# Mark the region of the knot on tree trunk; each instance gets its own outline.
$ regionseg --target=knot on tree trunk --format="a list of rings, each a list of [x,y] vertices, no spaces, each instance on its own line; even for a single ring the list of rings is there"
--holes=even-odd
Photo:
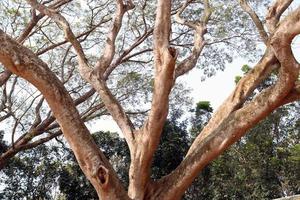
[[[99,181],[102,186],[103,187],[107,186],[109,179],[109,173],[108,168],[107,170],[104,166],[100,166],[98,170],[97,171],[97,177]]]
[[[170,54],[174,59],[175,61],[177,59],[178,51],[173,47],[169,47],[168,49]]]

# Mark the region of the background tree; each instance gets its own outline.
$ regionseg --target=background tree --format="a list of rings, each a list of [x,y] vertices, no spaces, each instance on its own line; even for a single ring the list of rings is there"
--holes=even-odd
[[[272,199],[283,196],[291,196],[299,193],[299,182],[294,178],[299,177],[300,173],[297,169],[300,163],[297,158],[291,159],[295,154],[295,150],[300,143],[297,126],[298,120],[298,103],[285,106],[277,110],[260,123],[250,130],[242,140],[235,144],[210,164],[204,168],[202,172],[196,179],[187,192],[185,198],[191,199]],[[191,130],[192,135],[199,132],[203,126],[209,121],[209,114],[212,110],[209,105],[209,102],[198,102],[195,110],[195,116],[192,121],[193,126]],[[260,85],[261,90],[271,85],[275,80],[273,76]],[[245,74],[252,69],[245,64],[242,68]],[[235,82],[237,83],[241,77],[236,77]],[[201,119],[196,122],[195,119]]]
[[[59,158],[60,156],[56,147],[48,147],[44,145],[40,145],[33,150],[29,150],[21,153],[17,157],[13,158],[9,164],[3,169],[1,179],[2,192],[0,193],[1,199],[37,199],[41,198],[46,199],[53,199],[53,196],[58,192],[56,180],[58,179],[61,164]]]
[[[299,133],[297,112],[299,105],[293,104],[280,109],[261,122],[246,135],[241,141],[234,145],[218,158],[208,165],[196,179],[185,194],[184,199],[250,199],[256,198],[261,199],[270,199],[299,193],[299,149]],[[70,149],[63,147],[58,156],[57,150],[43,146],[43,148],[36,148],[34,152],[47,152],[37,154],[40,160],[45,160],[42,165],[34,168],[32,162],[37,163],[31,154],[20,155],[17,159],[23,162],[11,162],[4,170],[5,176],[1,181],[6,187],[2,194],[2,199],[17,199],[37,197],[44,199],[56,199],[60,196],[66,199],[98,199],[97,195],[80,169]],[[173,116],[167,122],[163,130],[164,134],[153,162],[153,178],[157,179],[176,168],[182,160],[188,148],[188,143],[191,142],[196,129],[192,128],[190,134],[186,130],[185,123],[178,123],[176,119],[180,116]],[[106,132],[93,133],[93,138],[113,165],[123,183],[128,185],[128,165],[130,157],[125,141],[119,138],[117,134]],[[207,101],[197,103],[192,122],[197,118],[205,119],[212,110]],[[21,185],[32,189],[35,193],[20,189]],[[202,127],[200,123],[193,124],[197,127]],[[53,188],[49,195],[49,185]],[[42,185],[46,185],[42,189],[38,188]],[[293,113],[293,117],[288,113]]]
[[[299,8],[293,9],[293,1],[275,1],[271,4],[267,1],[186,1],[182,4],[176,1],[165,0],[133,2],[120,0],[103,2],[89,1],[84,5],[73,0],[59,1],[28,1],[3,1],[1,7],[3,11],[0,15],[4,19],[1,25],[0,36],[0,61],[5,69],[1,75],[1,80],[3,87],[2,120],[11,120],[11,145],[1,157],[1,165],[4,166],[11,157],[21,150],[29,149],[56,137],[62,133],[73,152],[80,167],[95,189],[100,199],[180,199],[190,185],[205,166],[243,136],[252,127],[276,109],[283,105],[299,99],[299,64],[295,59],[291,50],[292,39],[300,32]],[[233,52],[261,60],[238,83],[235,90],[215,112],[211,119],[194,140],[183,160],[173,171],[159,179],[152,179],[151,168],[155,153],[158,147],[164,125],[167,119],[171,91],[176,83],[176,79],[200,64],[204,75],[211,76],[218,69],[223,69],[226,62],[232,60]],[[112,165],[92,138],[84,122],[100,117],[104,113],[109,113],[119,127],[130,151],[129,183],[127,192]],[[254,90],[267,78],[275,73],[276,79],[275,83],[253,95]],[[257,38],[265,45],[265,53],[256,52]],[[33,85],[24,88],[24,80]],[[135,119],[130,113],[140,113]],[[145,95],[144,91],[152,91],[151,95]],[[156,6],[156,16],[152,11]],[[107,29],[107,22],[112,25]],[[284,12],[291,8],[290,12]]]

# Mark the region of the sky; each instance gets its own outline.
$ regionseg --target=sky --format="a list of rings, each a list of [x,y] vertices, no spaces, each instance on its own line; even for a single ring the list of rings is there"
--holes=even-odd
[[[254,64],[250,64],[242,58],[237,58],[231,63],[227,64],[224,71],[217,71],[216,75],[209,78],[202,82],[198,81],[201,79],[202,74],[200,70],[196,68],[187,74],[182,77],[182,81],[186,82],[186,86],[192,89],[191,94],[190,94],[193,98],[194,106],[197,102],[202,101],[210,101],[210,102],[215,111],[222,103],[231,93],[235,89],[235,84],[234,80],[236,75],[242,75],[241,67],[245,64],[249,64],[251,67]],[[93,131],[97,131],[101,130],[106,131],[120,132],[120,130],[115,122],[109,117],[107,116],[102,119],[96,123],[88,124],[88,127]],[[293,52],[299,63],[300,61],[300,35],[294,39],[293,46]]]
[[[201,77],[201,73],[200,69],[194,69],[187,74],[181,77],[182,81],[186,83],[186,86],[192,89],[191,94],[193,98],[193,103],[192,107],[194,107],[197,102],[202,101],[210,101],[211,104],[215,111],[222,103],[231,93],[235,87],[235,77],[242,74],[241,67],[245,64],[247,64],[254,67],[255,63],[248,63],[245,59],[241,58],[235,58],[232,63],[227,64],[224,71],[217,71],[216,75],[209,78],[202,82],[200,81]],[[109,117],[105,117],[95,124],[93,123],[88,125],[92,131],[101,130],[108,131],[115,131],[120,132],[120,130],[114,121]],[[300,35],[294,39],[292,49],[296,58],[300,63]],[[294,8],[300,5],[300,0],[294,0],[292,5]]]
[[[247,63],[242,59],[236,59],[231,64],[227,64],[224,71],[217,71],[216,75],[209,78],[202,82],[199,81],[202,73],[200,69],[195,68],[188,74],[181,78],[186,82],[188,87],[192,88],[191,95],[193,98],[195,104],[200,101],[210,101],[211,105],[215,109],[223,102],[233,89],[235,85],[234,80],[236,75],[242,75],[241,66]]]
[[[235,84],[234,80],[236,75],[242,75],[241,66],[248,63],[252,67],[255,63],[251,64],[242,58],[235,58],[232,63],[227,64],[224,71],[217,71],[216,75],[209,78],[202,82],[200,81],[202,74],[199,69],[194,69],[186,75],[181,77],[182,81],[186,82],[186,86],[192,89],[191,93],[190,93],[193,98],[193,104],[195,104],[190,107],[194,107],[197,102],[202,101],[209,101],[214,109],[215,111],[222,103],[231,93],[234,90]],[[115,131],[120,132],[119,128],[113,120],[108,116],[106,116],[96,123],[91,123],[87,125],[92,132],[100,130],[109,131]],[[293,47],[295,57],[296,57],[300,63],[300,37],[294,41],[294,49]],[[294,7],[299,6],[300,0],[294,0],[293,5]],[[80,2],[83,6],[87,3],[83,0],[80,0]]]
[[[231,93],[235,87],[235,76],[240,75],[240,76],[244,73],[241,71],[241,67],[246,64],[247,64],[251,67],[255,65],[255,63],[248,63],[245,59],[241,58],[237,58],[231,63],[227,64],[224,71],[218,71],[216,75],[210,78],[203,82],[199,82],[199,78],[201,73],[199,69],[195,69],[187,75],[189,77],[183,77],[187,80],[187,85],[193,89],[192,93],[191,93],[194,99],[194,103],[197,103],[199,101],[210,101],[212,106],[214,110],[218,108],[222,103]],[[300,62],[300,36],[294,39],[293,45],[292,47],[294,55],[298,62]]]
[[[192,89],[190,94],[193,98],[193,103],[192,107],[194,107],[197,102],[202,101],[210,101],[210,102],[215,111],[222,103],[231,93],[235,89],[235,84],[234,80],[237,75],[242,75],[241,67],[245,64],[249,64],[249,66],[254,66],[256,63],[248,63],[245,59],[241,58],[235,58],[232,63],[227,64],[224,71],[217,71],[216,75],[209,78],[202,82],[198,80],[200,80],[202,75],[201,70],[196,68],[191,71],[186,75],[182,76],[182,81],[186,82],[186,86]],[[98,130],[107,131],[120,132],[120,130],[115,122],[108,115],[96,123],[88,124],[88,126],[92,131],[100,131]],[[292,47],[293,52],[295,57],[300,64],[300,35],[294,39]],[[300,4],[300,0],[298,1]]]

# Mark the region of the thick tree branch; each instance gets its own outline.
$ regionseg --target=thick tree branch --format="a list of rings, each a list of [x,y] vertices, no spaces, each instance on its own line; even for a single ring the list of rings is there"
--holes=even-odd
[[[0,73],[0,87],[4,84],[5,84],[12,74],[9,70],[5,69],[7,70],[4,70],[4,71]]]
[[[260,36],[264,43],[267,45],[268,41],[268,37],[269,37],[267,33],[264,28],[264,26],[262,22],[259,18],[255,12],[250,6],[247,1],[248,0],[239,0],[239,2],[243,10],[248,13],[252,20],[256,26],[258,30]]]
[[[190,148],[188,154],[196,148],[201,141],[211,133],[211,131],[216,129],[222,122],[227,117],[233,112],[240,108],[246,100],[252,93],[259,84],[268,77],[273,70],[279,68],[279,64],[274,54],[270,48],[268,48],[265,53],[263,57],[256,66],[239,81],[234,91],[222,104],[214,113],[211,119],[198,136],[193,143]]]
[[[124,14],[129,10],[134,8],[134,5],[131,0],[127,1],[127,4],[123,4],[123,0],[117,0],[117,8],[113,22],[112,27],[108,34],[105,45],[104,50],[101,56],[97,62],[95,66],[95,70],[98,74],[99,72],[99,77],[103,78],[102,77],[106,70],[110,65],[111,64],[115,54],[115,42],[118,34],[121,28]]]
[[[176,22],[187,26],[194,30],[194,44],[191,55],[190,55],[181,62],[176,66],[175,77],[176,78],[188,72],[192,69],[194,68],[203,49],[206,43],[205,42],[204,35],[206,34],[207,30],[207,24],[210,18],[212,11],[209,2],[209,0],[204,0],[204,13],[202,18],[200,22],[196,22],[188,21],[184,19],[180,16],[184,11],[188,5],[192,2],[191,0],[187,0],[182,6],[176,14],[175,16]]]
[[[72,31],[70,26],[66,19],[59,13],[44,6],[40,4],[35,0],[27,0],[31,5],[34,8],[38,10],[48,16],[61,26],[64,32],[65,36],[69,41],[72,45],[75,50],[78,57],[79,63],[79,71],[82,77],[91,84],[100,95],[104,104],[122,131],[122,132],[131,150],[134,137],[133,132],[134,128],[132,123],[120,104],[112,94],[107,86],[105,81],[103,78],[103,74],[96,72],[90,67],[82,48],[81,44],[79,42]],[[120,22],[118,21],[124,14],[124,12],[133,7],[133,6],[130,0],[127,4],[123,4],[121,0],[118,0],[118,6],[122,6],[122,12],[116,14],[122,14],[122,16],[117,16],[113,26],[117,26]],[[113,38],[115,42],[115,38],[118,31],[107,38],[108,43]],[[96,71],[101,68],[99,64],[95,69]],[[112,30],[117,30],[121,27],[117,27]],[[104,56],[105,62],[106,64],[106,56]],[[106,54],[104,51],[104,55]]]
[[[168,112],[169,95],[174,83],[174,75],[176,55],[177,54],[175,49],[170,47],[169,41],[171,26],[171,0],[158,0],[154,32],[154,51],[155,67],[154,88],[150,113],[141,130],[138,131],[136,138],[137,142],[137,146],[131,154],[132,161],[131,162],[129,174],[130,178],[128,195],[133,199],[143,199],[148,186],[149,186],[151,165],[154,153],[159,143],[161,134]]]
[[[243,78],[239,82],[235,90],[225,101],[218,109],[214,114],[212,118],[202,131],[200,135],[196,139],[189,151],[189,152],[196,148],[199,142],[204,139],[208,135],[209,135],[211,130],[213,130],[219,126],[224,118],[226,118],[232,112],[241,107],[247,98],[253,91],[272,71],[280,66],[277,59],[274,55],[274,53],[271,49],[271,47],[267,47],[266,53],[259,63]]]
[[[285,98],[282,102],[282,105],[284,105],[295,101],[299,101],[300,99],[300,81],[296,81],[294,88],[290,91],[290,92]]]
[[[65,137],[73,151],[78,161],[81,168],[87,177],[91,182],[95,188],[99,196],[103,199],[128,199],[125,191],[118,179],[116,174],[106,158],[96,145],[80,117],[78,112],[70,96],[63,85],[47,66],[44,62],[39,59],[33,52],[17,43],[1,30],[0,31],[0,43],[2,48],[0,50],[0,62],[7,68],[14,73],[32,83],[43,95],[47,101],[57,120]]]
[[[266,24],[269,32],[272,33],[274,32],[277,27],[278,23],[280,19],[280,18],[284,12],[290,5],[293,1],[294,0],[277,0],[269,9],[268,13],[266,17]]]
[[[33,9],[32,13],[32,17],[30,21],[27,25],[26,27],[21,34],[17,39],[17,40],[19,43],[23,43],[29,35],[30,34],[32,30],[37,24],[45,15],[42,14],[36,15],[36,13]],[[6,69],[5,71],[0,74],[0,86],[1,86],[9,79],[12,74],[9,70]],[[52,5],[57,8],[62,5],[61,4],[57,5]]]
[[[152,133],[148,133],[151,134],[159,135],[166,118],[168,110],[168,106],[169,94],[173,85],[174,75],[174,67],[177,54],[176,50],[169,46],[169,41],[171,26],[171,3],[169,0],[165,1],[159,0],[157,7],[157,14],[155,23],[154,36],[154,48],[155,70],[154,88],[151,109],[149,117],[144,127]],[[150,137],[154,137],[153,135]]]
[[[275,53],[272,60],[276,60],[277,58],[281,65],[278,79],[275,85],[266,89],[251,101],[239,109],[229,114],[222,122],[219,126],[212,130],[211,134],[210,134],[201,141],[197,143],[197,147],[190,151],[179,167],[168,176],[161,180],[160,184],[172,183],[171,190],[169,187],[167,192],[163,194],[170,199],[176,199],[176,197],[181,196],[197,175],[207,164],[219,155],[232,144],[242,137],[250,128],[268,115],[274,110],[280,106],[285,99],[295,87],[295,83],[298,79],[300,66],[295,59],[291,50],[291,43],[293,38],[300,33],[300,8],[299,8],[286,18],[281,24],[274,34],[271,40],[271,47]]]

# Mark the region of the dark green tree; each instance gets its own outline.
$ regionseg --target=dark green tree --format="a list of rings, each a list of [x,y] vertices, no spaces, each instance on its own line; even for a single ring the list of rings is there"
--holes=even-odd
[[[99,199],[95,191],[80,169],[79,165],[77,163],[75,158],[70,149],[66,149],[68,155],[66,162],[69,163],[63,166],[58,178],[60,192],[63,194],[66,200],[78,200],[87,199],[91,200],[95,199]],[[120,139],[116,133],[108,132],[104,132],[100,131],[93,134],[93,137],[95,141],[103,151],[107,158],[109,158],[120,178],[124,183],[128,184],[128,168],[129,151],[127,146],[124,140]]]
[[[34,149],[22,152],[19,156],[13,158],[9,163],[2,171],[1,181],[0,182],[3,188],[3,190],[0,195],[1,199],[10,200],[16,200],[25,199],[30,200],[43,199],[48,200],[52,199],[55,194],[57,187],[56,179],[57,180],[60,167],[59,159],[60,155],[58,152],[56,147],[48,147],[44,145],[41,145]]]
[[[195,180],[191,186],[186,193],[184,199],[212,199],[213,196],[212,191],[213,184],[211,180],[211,168],[210,164],[205,167],[201,173]],[[209,101],[200,101],[196,104],[196,108],[193,111],[194,116],[192,116],[191,121],[192,126],[190,131],[191,135],[190,142],[192,142],[197,136],[201,131],[207,123],[211,117],[213,110],[211,106]]]
[[[186,124],[176,122],[175,118],[170,118],[166,123],[163,129],[162,135],[159,146],[154,158],[152,170],[153,172],[153,178],[157,179],[163,176],[168,174],[172,171],[179,165],[187,151],[189,143],[188,134],[186,130]]]
[[[189,189],[185,197],[187,199],[227,200],[238,199],[273,199],[279,197],[292,195],[300,193],[300,181],[299,136],[299,104],[291,104],[279,109],[252,129],[251,129],[247,135],[225,152],[217,159],[207,166],[197,178]],[[197,133],[197,128],[202,128],[201,124],[194,123],[191,133]]]

